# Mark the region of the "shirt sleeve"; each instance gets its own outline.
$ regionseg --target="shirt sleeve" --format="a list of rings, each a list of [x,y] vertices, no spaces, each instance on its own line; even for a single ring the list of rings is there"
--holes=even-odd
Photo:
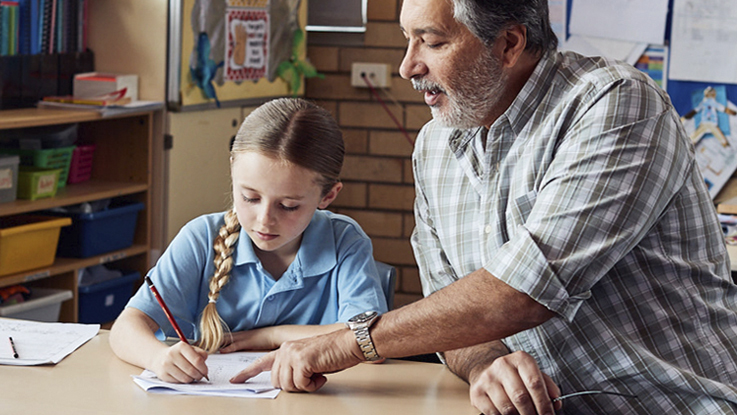
[[[195,338],[202,300],[201,288],[203,284],[203,273],[211,244],[208,240],[210,234],[205,220],[196,219],[183,227],[148,274],[185,335],[189,338]],[[153,319],[168,336],[177,336],[167,318],[157,301],[152,294],[147,284],[143,284],[129,301],[127,306],[137,308]]]
[[[570,125],[558,140],[553,158],[534,191],[509,201],[507,223],[515,223],[509,240],[484,267],[498,278],[571,321],[584,300],[590,297],[592,287],[644,238],[685,181],[693,166],[692,150],[677,116],[665,98],[650,85],[634,80],[620,80],[593,92],[580,101],[591,103],[559,118],[570,119]],[[520,216],[521,220],[509,221],[510,216]]]
[[[338,280],[338,321],[343,322],[360,313],[371,310],[384,313],[388,310],[386,299],[374,260],[371,239],[355,224],[346,227],[336,241],[336,247],[338,251],[338,262],[337,266]]]
[[[423,295],[426,297],[450,284],[460,278],[454,271],[442,247],[431,215],[427,197],[422,179],[426,176],[423,172],[422,160],[426,158],[424,144],[430,134],[431,127],[427,124],[422,128],[416,140],[412,160],[413,172],[415,179],[415,191],[414,212],[415,226],[411,236],[411,244],[418,266],[422,285]]]

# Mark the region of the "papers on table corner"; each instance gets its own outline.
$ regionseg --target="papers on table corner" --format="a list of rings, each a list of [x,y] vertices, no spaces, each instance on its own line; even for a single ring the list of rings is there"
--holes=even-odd
[[[270,372],[264,372],[244,383],[238,384],[229,383],[230,379],[257,359],[265,354],[261,352],[237,352],[239,353],[217,354],[210,355],[207,360],[209,382],[205,380],[189,384],[179,384],[165,382],[157,378],[153,372],[145,370],[138,376],[132,376],[135,383],[148,392],[157,393],[234,397],[265,398],[274,399],[280,391],[272,386],[270,380]]]
[[[0,320],[0,364],[24,366],[51,364],[57,363],[96,335],[99,331],[101,325],[97,324],[49,323],[5,318]],[[19,358],[13,358],[13,351],[8,340],[11,336]]]

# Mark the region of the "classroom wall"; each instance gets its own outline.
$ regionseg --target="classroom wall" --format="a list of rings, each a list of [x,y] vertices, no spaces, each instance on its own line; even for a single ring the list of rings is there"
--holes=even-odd
[[[326,78],[307,78],[305,95],[333,113],[344,133],[347,153],[342,175],[345,186],[337,199],[331,206],[331,210],[348,215],[357,220],[372,239],[376,259],[395,266],[398,270],[395,303],[397,307],[422,298],[418,271],[409,240],[414,225],[413,214],[414,189],[411,167],[412,146],[368,89],[349,86],[352,62],[387,63],[393,68],[392,84],[387,94],[380,92],[380,97],[408,132],[413,142],[421,126],[431,119],[429,108],[425,105],[421,94],[412,89],[410,82],[399,77],[398,70],[407,42],[399,29],[398,19],[401,0],[371,0],[368,4],[368,24],[363,47],[308,46],[308,58]]]

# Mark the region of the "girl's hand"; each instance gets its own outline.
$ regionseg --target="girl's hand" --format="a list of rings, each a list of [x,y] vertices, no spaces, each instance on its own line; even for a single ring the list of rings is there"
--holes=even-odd
[[[197,347],[192,346],[184,342],[180,342],[165,349],[154,358],[150,368],[157,376],[161,380],[172,383],[191,383],[208,377],[208,369],[205,362],[208,356],[207,352]]]
[[[222,353],[228,353],[245,350],[272,350],[278,348],[283,341],[279,339],[280,326],[273,326],[232,333],[230,337],[231,342],[219,350]]]

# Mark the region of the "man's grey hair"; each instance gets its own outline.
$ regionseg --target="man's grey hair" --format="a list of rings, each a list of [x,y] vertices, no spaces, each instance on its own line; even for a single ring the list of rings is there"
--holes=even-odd
[[[535,54],[543,54],[557,48],[558,41],[550,25],[548,6],[548,0],[452,0],[455,19],[464,25],[487,46],[491,46],[501,31],[514,24],[521,24],[527,28],[527,39],[526,50]]]

